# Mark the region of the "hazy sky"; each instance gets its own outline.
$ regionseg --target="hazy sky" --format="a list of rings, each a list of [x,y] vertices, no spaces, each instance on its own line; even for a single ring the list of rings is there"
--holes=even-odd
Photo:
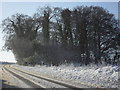
[[[36,9],[40,6],[42,7],[47,5],[50,6],[55,6],[65,8],[72,8],[78,6],[84,5],[85,6],[90,6],[92,5],[97,6],[101,6],[109,11],[109,12],[114,14],[117,19],[118,17],[118,2],[48,2],[50,3],[46,2],[0,2],[0,10],[2,13],[2,15],[0,15],[0,21],[8,17],[9,17],[14,14],[19,13],[26,14],[31,16],[32,15],[36,12]],[[1,38],[4,36],[1,31],[0,29],[0,61],[15,61],[14,55],[11,52],[1,51],[1,49],[4,44],[4,40]]]

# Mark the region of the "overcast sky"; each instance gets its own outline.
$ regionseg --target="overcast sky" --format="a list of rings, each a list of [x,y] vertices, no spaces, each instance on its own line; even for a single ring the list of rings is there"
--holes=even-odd
[[[3,0],[3,2],[0,2],[0,10],[2,14],[1,16],[0,14],[0,22],[4,19],[11,16],[12,15],[18,13],[26,14],[31,16],[35,13],[37,8],[40,6],[42,7],[47,5],[50,6],[55,6],[65,8],[72,8],[78,6],[84,5],[85,6],[90,6],[92,5],[97,6],[101,6],[109,11],[109,12],[114,14],[117,19],[118,17],[118,3],[117,1],[119,0],[105,0],[109,2],[78,2],[79,1],[80,0],[76,0],[77,2],[56,2],[57,1],[53,2],[48,2],[50,3],[46,2],[6,2],[10,0],[5,1]],[[1,51],[2,47],[4,44],[4,40],[2,39],[4,35],[2,33],[0,29],[0,61],[5,61],[14,62],[15,60],[14,56],[11,52]],[[114,1],[115,2],[110,2],[110,1]],[[16,0],[12,0],[14,1]],[[63,0],[65,1],[67,0]],[[88,1],[90,0],[86,0]],[[94,1],[96,0],[92,0]]]

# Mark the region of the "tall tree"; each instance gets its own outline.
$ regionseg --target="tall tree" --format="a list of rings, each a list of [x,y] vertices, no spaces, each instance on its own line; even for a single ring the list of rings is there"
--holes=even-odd
[[[39,25],[37,25],[33,19],[34,18],[32,18],[27,15],[19,14],[15,14],[17,15],[14,15],[10,18],[5,19],[2,24],[3,26],[3,32],[5,32],[6,39],[5,48],[8,50],[12,50],[12,51],[16,56],[18,61],[19,58],[19,60],[33,55],[34,54],[33,41],[36,39],[37,35],[37,30],[39,29]]]
[[[43,37],[43,41],[45,45],[49,44],[50,36],[50,25],[51,21],[50,21],[53,17],[54,15],[52,10],[53,9],[48,6],[47,6],[43,8],[38,8],[38,12],[37,12],[39,19],[40,17],[40,23],[42,20],[42,29]]]
[[[113,14],[111,14],[107,11],[101,7],[91,7],[92,11],[93,10],[91,14],[92,21],[91,24],[93,25],[94,35],[93,34],[94,38],[93,36],[94,45],[95,49],[94,47],[95,62],[96,63],[100,62],[103,51],[109,50],[107,51],[109,51],[111,47],[111,49],[114,48],[111,42],[114,41],[111,39],[115,36],[117,29],[117,23],[115,19]],[[103,49],[104,47],[104,50]]]
[[[68,44],[73,44],[73,39],[71,25],[71,11],[68,9],[64,9],[61,13],[63,19],[64,27],[64,40],[66,45],[67,42],[68,40]]]

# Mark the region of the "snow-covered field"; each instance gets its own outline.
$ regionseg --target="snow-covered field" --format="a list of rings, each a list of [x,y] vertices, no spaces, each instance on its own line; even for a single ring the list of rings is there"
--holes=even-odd
[[[43,65],[38,65],[34,67],[27,66],[23,66],[15,65],[16,67],[27,70],[32,72],[36,72],[40,74],[44,74],[54,78],[68,81],[79,83],[89,84],[90,85],[97,86],[105,88],[118,88],[119,83],[118,80],[118,79],[120,80],[119,76],[118,78],[118,73],[120,73],[120,68],[117,66],[110,66],[112,65],[105,66],[101,65],[97,66],[96,65],[82,66],[78,66],[76,67],[72,64],[68,65],[61,65],[57,67],[58,66],[50,66],[50,67]]]

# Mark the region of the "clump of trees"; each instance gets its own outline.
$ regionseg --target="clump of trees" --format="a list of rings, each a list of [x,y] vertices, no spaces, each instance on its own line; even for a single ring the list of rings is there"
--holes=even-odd
[[[63,63],[78,63],[88,65],[86,64],[94,63],[96,64],[104,62],[111,64],[116,63],[116,65],[119,61],[119,48],[120,42],[119,44],[120,38],[120,29],[118,25],[118,21],[115,19],[114,15],[110,13],[105,9],[101,7],[95,6],[89,6],[91,7],[85,6],[80,6],[75,8],[71,10],[69,8],[63,9],[58,7],[54,7],[54,8],[47,6],[43,8],[39,7],[37,11],[38,12],[33,15],[35,16],[31,16],[20,14],[16,14],[3,20],[2,24],[3,28],[3,32],[5,33],[6,42],[4,46],[5,49],[10,50],[14,53],[15,56],[18,64],[27,65],[44,64],[49,65],[53,64],[54,65],[59,65]]]

